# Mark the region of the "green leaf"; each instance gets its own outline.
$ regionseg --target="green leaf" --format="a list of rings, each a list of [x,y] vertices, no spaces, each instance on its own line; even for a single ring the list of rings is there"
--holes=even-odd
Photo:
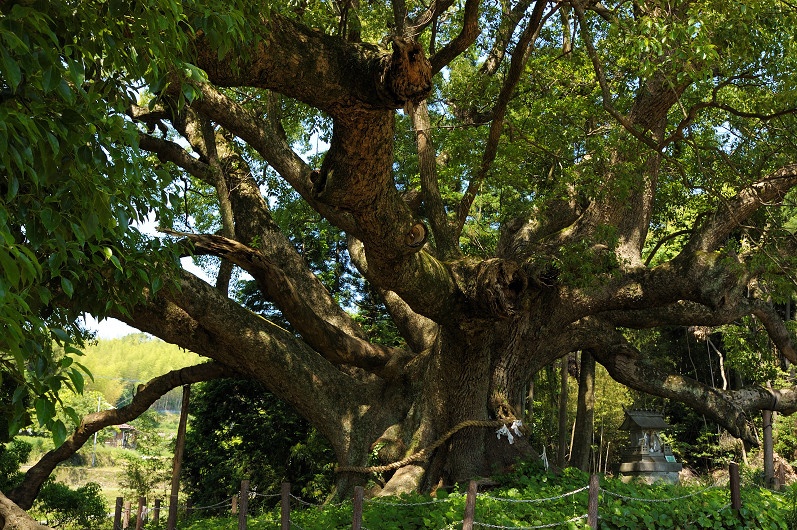
[[[51,328],[51,333],[60,341],[65,343],[71,340],[69,336],[63,329],[57,328]],[[69,359],[68,357],[64,359]]]
[[[64,412],[67,416],[72,422],[75,426],[79,426],[81,424],[81,420],[80,416],[77,412],[73,407],[69,406],[70,407],[64,407]]]
[[[13,200],[16,196],[18,192],[19,188],[19,182],[16,176],[11,175],[9,179],[8,186],[9,186],[8,191],[6,197],[8,201]]]
[[[38,422],[40,427],[43,427],[49,423],[55,415],[55,407],[51,401],[44,397],[38,397],[34,402],[34,406]]]
[[[7,52],[4,48],[0,48],[0,67],[2,67],[2,73],[11,87],[12,90],[16,90],[20,83],[22,78],[21,70],[18,64]]]
[[[0,264],[3,269],[5,278],[8,282],[10,287],[13,289],[19,285],[20,277],[20,271],[13,257],[4,249],[0,249]]]
[[[61,72],[55,65],[51,65],[51,66],[45,69],[42,74],[42,87],[45,93],[49,93],[58,87],[61,80]]]
[[[74,286],[70,280],[62,276],[61,279],[61,286],[65,294],[70,298],[71,298],[74,292]]]
[[[50,208],[44,208],[40,213],[41,220],[45,227],[48,231],[53,232],[58,228],[61,222],[61,218],[60,213]]]
[[[63,422],[59,419],[54,422],[51,429],[52,433],[53,440],[56,448],[63,444],[67,436],[67,432],[66,427]]]
[[[68,376],[72,382],[75,388],[76,392],[81,393],[83,392],[85,381],[82,374],[76,369],[72,369],[67,372]]]

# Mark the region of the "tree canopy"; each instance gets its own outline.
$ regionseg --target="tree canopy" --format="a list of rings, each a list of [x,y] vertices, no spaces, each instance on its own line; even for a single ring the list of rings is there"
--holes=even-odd
[[[631,388],[688,404],[748,443],[758,442],[749,422],[758,410],[797,411],[797,388],[712,386],[679,372],[639,335],[650,329],[760,326],[760,344],[797,363],[790,318],[777,306],[791,300],[795,286],[794,191],[797,180],[795,133],[797,8],[781,0],[731,3],[708,0],[601,2],[589,0],[382,2],[143,0],[137,2],[8,0],[0,5],[0,253],[3,333],[0,337],[0,371],[11,399],[3,411],[11,434],[31,419],[25,412],[33,402],[38,422],[67,437],[52,403],[59,387],[82,388],[80,315],[114,316],[145,332],[214,360],[213,368],[190,372],[194,380],[232,375],[255,380],[290,405],[327,439],[335,453],[340,491],[365,480],[372,447],[379,441],[384,465],[397,462],[385,492],[426,489],[499,469],[530,448],[495,438],[494,427],[519,419],[524,385],[539,370],[572,351],[589,351],[613,378]],[[200,256],[216,277],[214,286],[180,268],[177,256]],[[152,214],[162,235],[146,237],[137,226]]]

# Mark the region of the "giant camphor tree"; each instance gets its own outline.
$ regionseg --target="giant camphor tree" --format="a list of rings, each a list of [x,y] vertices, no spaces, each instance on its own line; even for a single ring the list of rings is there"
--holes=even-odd
[[[255,379],[291,405],[328,439],[336,454],[340,491],[365,480],[371,446],[378,440],[390,446],[385,463],[400,462],[385,491],[422,490],[484,474],[509,463],[520,450],[495,436],[496,426],[516,419],[523,386],[536,371],[571,351],[588,350],[617,380],[635,389],[687,403],[745,441],[756,443],[749,419],[759,410],[797,411],[797,388],[719,390],[666,370],[628,340],[626,331],[671,326],[718,326],[751,316],[760,321],[783,356],[797,363],[792,334],[774,307],[794,291],[793,186],[797,185],[795,5],[781,0],[741,3],[708,1],[530,1],[335,2],[83,1],[5,0],[0,21],[0,206],[3,335],[0,362],[10,398],[4,411],[10,432],[29,421],[25,407],[34,403],[37,419],[65,438],[49,402],[61,385],[83,386],[74,345],[80,338],[79,314],[109,315],[214,360],[171,385],[234,374]],[[401,340],[373,341],[356,317],[358,297],[329,290],[349,266],[382,301]],[[263,299],[290,324],[290,331],[245,308],[231,278],[236,267],[248,273]],[[333,234],[346,248],[324,249],[343,266],[320,269],[303,256],[304,242]],[[220,258],[215,286],[178,267],[176,256],[187,253]],[[130,222],[156,213],[163,237],[144,237]],[[20,489],[10,497],[25,507],[31,494]]]

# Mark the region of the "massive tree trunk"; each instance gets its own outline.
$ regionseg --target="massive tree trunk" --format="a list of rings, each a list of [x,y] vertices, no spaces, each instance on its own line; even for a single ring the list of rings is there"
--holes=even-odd
[[[590,472],[590,460],[594,434],[595,378],[596,361],[588,349],[581,353],[576,421],[574,438],[570,465],[586,472]]]

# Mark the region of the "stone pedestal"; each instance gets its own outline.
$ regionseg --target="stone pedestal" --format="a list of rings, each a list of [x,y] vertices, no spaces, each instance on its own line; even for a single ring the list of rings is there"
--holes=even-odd
[[[671,484],[677,484],[679,481],[679,474],[682,469],[682,464],[674,461],[676,460],[669,454],[671,461],[668,461],[667,456],[663,452],[643,454],[636,452],[626,454],[618,469],[618,473],[623,482],[629,482],[633,480],[638,479],[650,484],[659,481]]]

